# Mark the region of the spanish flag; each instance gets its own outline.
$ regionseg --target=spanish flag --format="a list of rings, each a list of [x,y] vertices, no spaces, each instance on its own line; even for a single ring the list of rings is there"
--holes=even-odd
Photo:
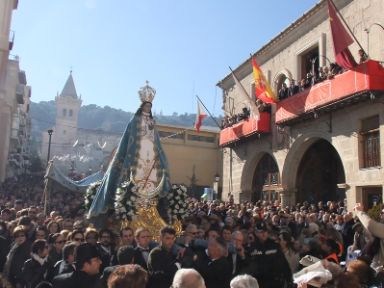
[[[268,82],[262,72],[259,66],[258,66],[254,57],[252,57],[253,72],[255,84],[255,89],[256,97],[266,103],[276,103],[278,100],[277,96],[274,94]]]
[[[207,117],[207,115],[204,108],[202,104],[198,99],[197,102],[197,111],[195,125],[194,125],[197,132],[200,132],[200,128],[202,125],[202,123],[203,119]]]

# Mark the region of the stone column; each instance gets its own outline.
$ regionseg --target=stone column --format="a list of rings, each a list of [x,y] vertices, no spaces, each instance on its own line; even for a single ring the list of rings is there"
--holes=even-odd
[[[295,205],[296,203],[296,195],[297,189],[283,189],[280,193],[281,201],[281,205],[282,207]]]
[[[326,34],[324,33],[322,33],[319,40],[319,66],[321,67],[325,66],[329,66],[330,64],[331,63],[327,63],[326,46]]]

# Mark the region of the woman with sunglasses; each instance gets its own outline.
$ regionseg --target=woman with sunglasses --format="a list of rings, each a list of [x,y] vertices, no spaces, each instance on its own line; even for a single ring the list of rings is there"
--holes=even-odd
[[[24,282],[24,288],[34,288],[42,281],[46,280],[46,276],[48,271],[49,266],[48,261],[48,244],[46,240],[42,239],[38,239],[33,242],[31,250],[31,254],[30,258],[24,264],[22,271],[22,275]]]
[[[54,234],[49,236],[49,242],[50,246],[48,258],[48,262],[52,268],[58,261],[62,260],[62,250],[64,246],[65,242],[64,238],[60,233],[56,233]]]
[[[7,260],[4,267],[3,273],[7,278],[12,285],[17,288],[23,287],[21,276],[21,272],[25,261],[30,258],[30,246],[27,240],[26,235],[27,229],[22,225],[20,225],[15,227],[13,231],[13,239],[14,241],[11,247],[10,251],[7,256]]]

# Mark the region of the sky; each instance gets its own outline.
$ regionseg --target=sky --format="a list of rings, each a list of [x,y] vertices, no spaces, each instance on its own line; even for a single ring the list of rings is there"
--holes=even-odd
[[[82,97],[83,105],[94,104],[101,106],[108,106],[132,112],[138,108],[140,101],[137,93],[147,79],[157,92],[153,105],[153,111],[169,115],[173,113],[196,113],[197,107],[195,95],[198,95],[211,113],[216,116],[222,114],[221,106],[222,90],[215,85],[230,72],[228,66],[235,68],[284,29],[316,4],[319,0],[188,0],[20,0],[18,7],[13,13],[11,29],[15,31],[15,42],[11,54],[20,56],[20,68],[26,71],[28,85],[32,86],[32,101],[36,102],[53,100],[56,95],[61,92],[71,70],[77,91]]]

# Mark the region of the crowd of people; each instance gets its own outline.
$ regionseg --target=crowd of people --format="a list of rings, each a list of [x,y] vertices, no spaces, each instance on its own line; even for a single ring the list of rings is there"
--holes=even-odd
[[[51,211],[45,216],[41,202],[43,191],[42,179],[30,177],[22,180],[8,180],[1,185],[0,202],[1,209],[0,232],[0,287],[108,287],[112,288],[123,287],[175,288],[192,287],[202,288],[279,287],[375,287],[381,287],[384,258],[384,217],[374,220],[365,213],[361,205],[357,205],[353,214],[345,209],[342,202],[301,203],[291,207],[283,207],[278,203],[259,202],[236,204],[232,202],[190,200],[189,216],[183,219],[183,231],[179,236],[172,227],[165,227],[154,236],[146,226],[134,230],[127,226],[118,231],[113,231],[107,228],[97,229],[85,218],[85,210],[80,208],[83,199],[81,194],[70,192],[56,194],[52,199]]]
[[[346,71],[345,69],[341,67],[335,62],[327,66],[320,66],[317,71],[308,72],[303,79],[300,80],[297,84],[294,79],[290,79],[289,87],[283,82],[281,87],[278,92],[279,100],[283,100],[305,90],[318,83],[328,80],[333,79],[335,75],[340,74]],[[366,62],[368,58],[367,54],[361,49],[358,51],[359,55],[359,64]]]
[[[224,129],[232,126],[244,120],[249,118],[250,114],[250,109],[246,107],[243,107],[242,112],[231,116],[225,115],[222,120],[221,127],[221,129]]]
[[[294,79],[290,79],[289,88],[286,83],[283,82],[281,87],[278,92],[279,100],[283,100],[305,90],[318,83],[331,79],[336,75],[344,72],[343,68],[341,68],[338,64],[334,63],[330,63],[330,66],[324,66],[320,67],[316,73],[308,72],[305,77],[298,82],[300,83],[296,83]]]

